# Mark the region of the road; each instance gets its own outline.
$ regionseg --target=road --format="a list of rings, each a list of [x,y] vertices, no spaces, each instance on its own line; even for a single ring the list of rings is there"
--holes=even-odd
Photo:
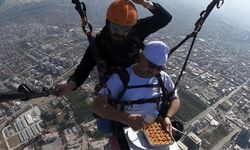
[[[230,134],[225,137],[215,145],[214,146],[211,150],[218,150],[223,147],[223,145],[231,139],[235,134],[241,130],[239,127],[236,127],[236,129],[230,133]]]
[[[77,64],[73,66],[68,70],[61,75],[60,78],[61,79],[63,80],[64,79],[67,77],[68,77],[69,73],[73,72],[76,68],[78,65],[79,64]]]
[[[217,101],[217,102],[201,113],[195,117],[187,123],[185,124],[185,128],[189,127],[194,121],[198,120],[203,117],[207,114],[212,110],[218,106],[218,105],[226,100],[234,94],[242,88],[240,87],[242,87],[247,84],[250,80],[250,77],[248,80],[241,85],[239,86],[228,95],[229,96],[223,97]]]

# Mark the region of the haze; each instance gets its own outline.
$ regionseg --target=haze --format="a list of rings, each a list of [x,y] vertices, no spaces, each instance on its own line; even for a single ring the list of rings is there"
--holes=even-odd
[[[213,10],[213,11],[214,14],[218,14],[224,19],[231,24],[240,28],[244,28],[246,30],[250,31],[249,26],[250,28],[250,22],[249,18],[250,10],[248,7],[250,6],[250,1],[248,0],[224,0],[224,2],[223,6],[219,9]],[[207,6],[212,0],[183,0],[179,1],[173,0],[166,1],[168,0],[159,0],[165,3],[173,2],[174,3],[183,4],[183,6],[187,6],[192,7],[195,9],[205,10]]]

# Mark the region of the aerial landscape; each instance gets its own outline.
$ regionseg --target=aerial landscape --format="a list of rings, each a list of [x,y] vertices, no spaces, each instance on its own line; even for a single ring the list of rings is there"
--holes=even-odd
[[[250,23],[246,21],[247,14],[246,7],[249,3],[244,0],[240,0],[239,3],[228,0],[225,0],[220,9],[214,8],[208,17],[197,37],[187,64],[177,88],[181,104],[178,113],[172,118],[183,124],[185,134],[176,142],[181,150],[246,150],[250,149],[250,32],[249,28]],[[58,82],[68,79],[80,62],[89,44],[88,40],[81,27],[81,19],[70,0],[0,0],[0,94],[9,93],[16,93],[20,84],[25,84],[33,91],[41,91],[45,89],[53,89]],[[110,150],[109,139],[107,135],[103,135],[97,130],[96,119],[90,109],[91,104],[95,98],[94,89],[98,81],[96,68],[89,76],[85,83],[75,90],[62,96],[47,95],[43,97],[31,98],[27,101],[22,101],[15,99],[5,101],[0,98],[0,150],[36,149],[43,150],[49,149],[60,150],[64,149],[89,150]],[[208,5],[212,0],[205,0],[201,2],[197,0],[192,2],[185,0],[153,0],[170,12],[173,18],[168,25],[146,38],[145,43],[152,40],[161,40],[173,48],[195,29],[195,22],[199,19],[201,11],[205,10]],[[88,19],[92,25],[94,34],[100,31],[105,23],[106,11],[112,0],[103,1],[93,0],[85,0]],[[168,73],[174,82],[177,81],[193,39],[189,39],[172,54],[164,71]],[[144,8],[138,5],[137,9],[140,18],[152,15]]]

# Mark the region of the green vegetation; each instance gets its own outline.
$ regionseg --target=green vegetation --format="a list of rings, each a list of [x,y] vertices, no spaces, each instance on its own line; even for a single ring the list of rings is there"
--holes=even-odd
[[[81,122],[85,121],[90,120],[93,116],[90,110],[89,109],[89,104],[87,104],[84,100],[88,98],[88,94],[86,92],[78,90],[77,90],[73,92],[67,95],[66,94],[67,99],[71,102],[73,109],[77,122],[81,123]],[[184,122],[186,122],[190,120],[197,115],[206,109],[206,108],[199,103],[191,96],[185,92],[181,90],[179,90],[178,93],[181,100],[181,106],[179,111],[176,116]]]
[[[67,99],[71,102],[76,119],[79,123],[90,120],[93,116],[89,108],[89,104],[87,104],[84,100],[88,98],[88,92],[86,91],[77,90],[73,92],[67,95],[66,94]],[[186,122],[190,120],[206,109],[206,108],[199,103],[196,99],[184,91],[183,90],[179,90],[178,93],[181,100],[181,106],[179,111],[177,114],[177,116],[181,121]]]
[[[89,106],[90,105],[86,103],[85,100],[87,97],[87,93],[86,95],[83,91],[77,90],[70,93],[71,94],[66,95],[67,99],[71,102],[71,106],[72,106],[74,113],[75,118],[76,116],[76,120],[78,123],[82,123],[82,122],[90,120],[93,116],[90,110]]]
[[[211,133],[207,132],[203,134],[199,137],[201,137],[201,139],[207,139],[201,143],[203,144],[201,145],[203,149],[209,150],[210,149],[222,139],[227,136],[230,132],[225,126],[221,125],[219,125],[218,128],[214,129]]]
[[[41,118],[47,122],[54,121],[56,118],[56,114],[54,113],[50,113],[46,112],[41,114]]]
[[[184,122],[186,122],[190,120],[200,113],[206,109],[206,108],[199,103],[194,99],[195,98],[191,96],[185,92],[181,90],[179,90],[178,93],[179,96],[181,101],[181,104],[179,112],[177,113],[177,117],[183,121]]]
[[[88,136],[89,137],[95,139],[99,139],[103,138],[104,135],[100,132],[96,132],[86,131],[86,133]]]

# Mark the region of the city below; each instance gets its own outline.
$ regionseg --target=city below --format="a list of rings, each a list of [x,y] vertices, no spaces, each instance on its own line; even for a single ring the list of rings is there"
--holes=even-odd
[[[250,149],[250,46],[250,33],[232,26],[224,22],[211,19],[195,43],[189,61],[178,88],[178,92],[181,102],[180,110],[174,118],[184,124],[184,135],[176,142],[181,150],[245,150]],[[56,0],[52,2],[45,0],[0,0],[0,93],[15,92],[20,84],[25,84],[34,91],[41,91],[45,88],[53,88],[55,84],[69,77],[79,63],[89,43],[80,26],[80,18],[75,14],[73,6],[67,0]],[[92,92],[97,82],[96,71],[93,71],[86,82],[78,89],[62,97],[51,96],[33,99],[26,101],[15,100],[0,103],[0,150],[11,150],[52,149],[97,150],[106,150],[110,149],[108,136],[101,135],[97,130],[96,121],[88,107],[96,96]],[[175,22],[148,37],[145,41],[158,40],[164,41],[172,47],[176,46],[186,35],[190,28],[175,25],[179,22]],[[173,81],[177,80],[191,43],[188,41],[175,52],[170,58],[165,71],[170,75]],[[101,30],[102,26],[98,21],[94,20],[93,28],[95,33]],[[95,6],[100,2],[88,2]],[[186,32],[175,32],[180,28]],[[45,8],[41,14],[37,13]],[[102,8],[99,5],[97,11]]]

